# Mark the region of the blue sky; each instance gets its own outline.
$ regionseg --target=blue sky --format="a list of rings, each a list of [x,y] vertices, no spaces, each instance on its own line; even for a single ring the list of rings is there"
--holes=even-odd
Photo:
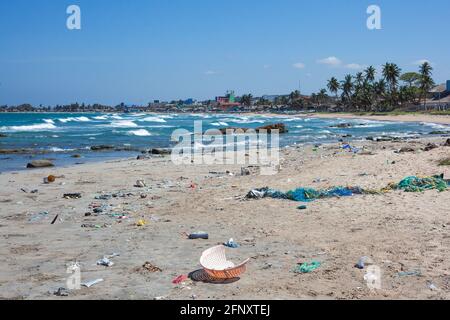
[[[239,94],[251,92],[255,95],[285,93],[298,89],[300,80],[303,94],[314,92],[324,87],[331,76],[342,78],[345,74],[358,72],[357,68],[369,65],[379,66],[388,61],[396,62],[404,71],[417,70],[415,62],[425,59],[433,63],[436,83],[450,79],[450,44],[447,40],[450,32],[450,2],[446,0],[412,1],[396,0],[330,0],[326,1],[276,0],[65,0],[17,0],[0,2],[0,104],[61,104],[73,102],[116,104],[120,102],[142,104],[157,99],[167,100],[181,98],[204,99],[222,94],[228,89],[233,89]],[[66,27],[66,9],[71,3],[81,7],[82,30],[69,31]],[[372,4],[380,5],[382,12],[382,30],[368,31],[366,8]]]

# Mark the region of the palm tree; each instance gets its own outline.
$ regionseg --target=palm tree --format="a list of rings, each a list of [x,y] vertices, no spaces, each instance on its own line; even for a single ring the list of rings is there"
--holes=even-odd
[[[386,83],[384,79],[381,79],[377,82],[375,82],[373,88],[375,96],[377,101],[376,100],[377,107],[379,107],[381,103],[381,101],[385,99],[386,91]]]
[[[301,98],[301,95],[299,90],[294,90],[296,91],[291,92],[289,96],[291,101],[293,102]]]
[[[397,103],[397,91],[398,83],[401,72],[401,70],[396,64],[392,63],[386,63],[383,67],[383,76],[387,83],[389,88],[389,101],[391,105],[392,108],[396,108],[395,107]]]
[[[418,81],[424,102],[424,106],[426,109],[426,98],[428,93],[434,85],[434,82],[432,78],[432,71],[433,69],[429,62],[425,62],[420,66],[419,70],[420,76],[419,81]]]
[[[323,102],[328,98],[327,91],[326,89],[321,89],[317,95],[319,106],[320,107]]]
[[[362,86],[363,80],[364,82],[364,77],[362,72],[358,72],[355,77],[356,82],[357,86]]]
[[[370,66],[364,71],[366,79],[369,83],[373,83],[375,79],[376,73],[376,69],[372,66]]]
[[[245,93],[241,98],[241,103],[245,105],[246,106],[250,106],[252,102],[253,96],[250,94],[246,95]]]
[[[332,77],[328,82],[327,87],[330,92],[335,94],[336,98],[336,102],[337,102],[338,94],[338,90],[340,89],[340,85],[338,80],[334,77]]]
[[[346,75],[344,81],[343,81],[341,86],[342,90],[342,96],[344,104],[347,104],[347,107],[351,108],[351,102],[352,91],[354,87],[353,81],[353,77],[350,75]]]

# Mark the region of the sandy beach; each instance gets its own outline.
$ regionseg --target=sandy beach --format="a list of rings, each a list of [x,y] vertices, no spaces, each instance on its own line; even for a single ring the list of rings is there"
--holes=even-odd
[[[137,161],[133,159],[0,174],[0,233],[3,244],[0,249],[0,298],[7,299],[404,299],[450,299],[450,260],[449,256],[450,192],[429,191],[421,193],[398,191],[377,195],[356,195],[352,197],[323,199],[308,203],[306,210],[298,210],[299,202],[274,199],[246,200],[245,195],[253,188],[269,187],[285,191],[302,186],[317,188],[352,185],[376,190],[411,175],[426,176],[443,174],[448,178],[450,174],[449,166],[439,166],[437,161],[450,156],[450,147],[442,146],[447,138],[432,139],[440,147],[427,152],[421,150],[430,141],[426,139],[391,142],[360,141],[351,144],[363,150],[357,155],[342,149],[342,143],[327,144],[319,147],[303,146],[284,148],[281,152],[281,171],[275,176],[262,176],[257,173],[247,176],[241,176],[241,166],[175,166],[167,156]],[[204,250],[231,238],[241,245],[238,249],[228,249],[229,258],[236,263],[251,258],[247,271],[239,281],[228,284],[216,284],[187,281],[178,285],[172,284],[172,279],[200,269],[199,258]],[[105,280],[89,288],[71,291],[67,297],[56,296],[53,291],[66,286],[67,266],[74,262],[80,263],[82,282],[101,278]],[[363,255],[369,257],[382,270],[382,286],[380,290],[369,290],[364,279],[365,271],[354,267]],[[321,267],[309,274],[297,274],[291,271],[298,263],[321,261]],[[205,230],[211,237],[207,240],[189,240],[182,234]],[[121,255],[111,258],[112,267],[97,266],[96,261],[114,252]],[[147,261],[159,268],[162,272],[151,272],[141,268]],[[43,178],[51,174],[57,177],[55,183],[43,184]],[[81,199],[64,199],[66,193],[81,193]],[[145,180],[146,188],[133,187],[137,180]],[[415,152],[395,153],[403,147],[411,147]],[[113,198],[95,199],[102,195],[116,194]],[[102,208],[103,212],[94,214],[93,208]],[[148,223],[143,226],[137,226],[140,219]]]
[[[347,119],[359,119],[374,120],[383,121],[406,122],[422,122],[442,124],[450,125],[450,116],[439,115],[425,114],[416,114],[416,113],[396,115],[359,115],[347,113],[340,113],[336,114],[330,113],[315,113],[307,115],[311,117],[332,119],[336,118]]]

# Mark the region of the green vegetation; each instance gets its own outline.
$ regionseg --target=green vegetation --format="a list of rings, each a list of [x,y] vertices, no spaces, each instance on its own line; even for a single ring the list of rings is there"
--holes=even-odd
[[[405,112],[405,106],[416,105],[423,103],[426,107],[426,101],[428,93],[434,86],[432,75],[433,68],[428,62],[424,62],[419,68],[418,72],[412,72],[402,73],[402,71],[396,64],[388,62],[382,66],[381,74],[378,80],[376,69],[372,66],[366,68],[363,72],[359,72],[355,75],[348,74],[340,83],[337,78],[333,77],[328,81],[327,85],[328,91],[335,97],[331,99],[327,96],[323,89],[317,94],[311,96],[312,102],[320,106],[325,103],[335,104],[335,111],[363,113]],[[449,114],[445,110],[442,114]]]

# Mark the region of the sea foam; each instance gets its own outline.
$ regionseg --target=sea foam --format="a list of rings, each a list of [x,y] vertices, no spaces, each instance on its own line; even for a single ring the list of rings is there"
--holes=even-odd
[[[129,135],[140,136],[142,137],[151,136],[151,133],[144,129],[142,129],[140,130],[129,131],[128,133]]]
[[[22,126],[18,126],[2,127],[0,131],[13,131],[20,132],[39,131],[44,131],[56,129],[58,128],[53,124],[49,123],[42,123],[44,124],[26,125]]]
[[[132,121],[126,120],[122,120],[120,121],[113,121],[110,125],[111,127],[122,128],[134,128],[139,126]]]

